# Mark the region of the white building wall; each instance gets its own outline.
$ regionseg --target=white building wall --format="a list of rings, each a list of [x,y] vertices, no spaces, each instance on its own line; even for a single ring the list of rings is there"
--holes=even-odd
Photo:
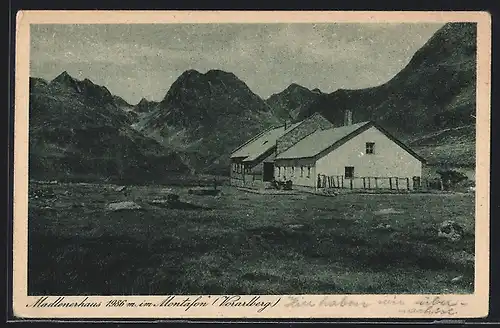
[[[317,179],[316,171],[314,166],[315,162],[311,159],[295,159],[291,160],[275,160],[275,174],[274,176],[277,181],[291,180],[293,186],[315,187]],[[302,175],[301,172],[301,168],[303,168]]]
[[[353,182],[357,184],[354,188],[358,188],[362,187],[362,180],[355,177],[390,177],[409,178],[410,184],[412,189],[412,178],[415,176],[422,177],[422,163],[401,147],[388,138],[375,127],[372,127],[355,137],[323,157],[318,159],[316,163],[316,174],[331,176],[336,175],[344,175],[346,166],[350,166],[354,167],[354,178]],[[374,154],[365,154],[367,142],[375,142]],[[389,188],[389,179],[379,179],[377,182],[379,188]],[[406,179],[402,179],[397,183],[403,188],[407,188]],[[344,185],[348,188],[350,181],[345,180]],[[371,180],[372,187],[375,182]],[[395,180],[391,182],[395,185]]]

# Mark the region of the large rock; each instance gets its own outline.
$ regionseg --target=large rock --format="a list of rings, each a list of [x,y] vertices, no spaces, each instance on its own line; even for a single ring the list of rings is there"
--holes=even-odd
[[[141,206],[134,202],[130,201],[125,201],[121,202],[113,203],[108,204],[107,209],[110,211],[114,211],[133,210],[141,210],[142,208]]]
[[[463,238],[464,233],[464,229],[461,225],[456,222],[452,220],[447,220],[443,222],[442,222],[440,226],[439,225],[438,236],[444,238],[445,238],[451,241],[457,241]]]
[[[395,208],[386,208],[382,209],[375,211],[374,212],[375,215],[385,215],[396,214],[400,214],[404,213],[403,211],[394,209]]]

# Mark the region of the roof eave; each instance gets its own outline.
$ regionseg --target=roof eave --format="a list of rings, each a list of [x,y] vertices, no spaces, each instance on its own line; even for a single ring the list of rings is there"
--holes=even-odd
[[[275,129],[280,128],[278,127],[271,127],[259,133],[253,137],[248,140],[244,143],[232,150],[231,153],[232,154],[236,153],[237,151],[241,149],[245,146],[256,140],[263,135],[263,134]],[[231,157],[232,159],[232,156]]]
[[[243,159],[248,157],[248,155],[244,155],[246,156],[232,156],[229,158],[234,159]]]

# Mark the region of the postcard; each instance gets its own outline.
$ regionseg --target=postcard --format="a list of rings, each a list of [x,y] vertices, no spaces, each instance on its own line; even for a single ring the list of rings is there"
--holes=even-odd
[[[29,318],[284,319],[317,318],[476,318],[488,315],[489,273],[489,226],[491,18],[487,12],[237,11],[20,11],[17,15],[15,85],[13,260],[13,311],[18,318]]]

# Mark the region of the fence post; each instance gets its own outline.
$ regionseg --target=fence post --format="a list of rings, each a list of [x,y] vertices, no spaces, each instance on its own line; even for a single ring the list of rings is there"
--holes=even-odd
[[[342,188],[344,188],[344,176],[341,176],[341,180]]]
[[[375,179],[375,189],[378,189],[378,178],[377,177],[373,178]]]
[[[393,178],[389,177],[389,182],[390,190],[392,190],[392,179]]]
[[[410,186],[409,179],[408,177],[406,178],[407,184],[407,190],[410,190]]]
[[[350,178],[350,188],[352,191],[353,187],[353,178]]]
[[[368,177],[368,189],[371,189],[371,177]]]
[[[396,184],[396,188],[398,192],[399,190],[399,177],[395,177]]]
[[[363,189],[366,189],[366,184],[365,177],[361,178],[363,179]]]

